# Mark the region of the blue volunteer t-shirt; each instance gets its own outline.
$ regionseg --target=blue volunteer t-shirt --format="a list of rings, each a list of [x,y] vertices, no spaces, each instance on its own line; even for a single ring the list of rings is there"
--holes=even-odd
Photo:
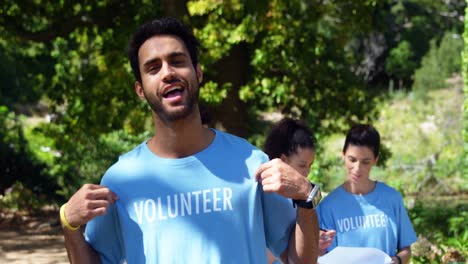
[[[125,260],[129,263],[267,263],[266,250],[267,245],[276,257],[287,248],[290,232],[295,222],[295,211],[291,204],[290,200],[275,194],[264,193],[260,184],[255,181],[255,172],[260,165],[268,160],[266,155],[243,139],[214,129],[216,135],[212,143],[204,150],[192,156],[178,159],[167,159],[159,157],[150,151],[145,142],[120,158],[104,175],[101,184],[108,187],[119,196],[119,200],[109,208],[105,216],[97,217],[88,223],[86,229],[86,239],[100,255],[103,263],[121,263]]]
[[[376,182],[376,186],[373,191],[365,195],[356,195],[348,192],[341,186],[332,191],[318,206],[317,211],[321,228],[329,230],[336,230],[336,235],[332,244],[326,251],[330,251],[338,246],[359,247],[366,247],[377,248],[385,252],[390,256],[395,256],[398,250],[409,246],[417,240],[417,238],[403,203],[402,196],[398,191],[387,185],[381,182]]]

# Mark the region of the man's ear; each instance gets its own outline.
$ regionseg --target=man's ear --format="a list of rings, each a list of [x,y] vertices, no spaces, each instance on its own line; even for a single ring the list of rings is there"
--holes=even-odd
[[[145,97],[144,90],[142,85],[139,81],[135,81],[134,88],[136,93],[140,98],[141,99],[146,99]]]
[[[196,72],[199,84],[201,84],[203,80],[203,74],[200,64],[197,64],[196,68]]]

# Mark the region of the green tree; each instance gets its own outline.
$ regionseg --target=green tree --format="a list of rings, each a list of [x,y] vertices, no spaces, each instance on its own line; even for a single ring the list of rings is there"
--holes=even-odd
[[[376,5],[375,1],[362,1],[358,2],[340,1],[331,2],[277,1],[260,2],[253,7],[241,1],[232,1],[228,4],[210,1],[190,1],[188,7],[194,21],[202,21],[201,26],[197,26],[196,31],[202,42],[204,56],[202,62],[210,77],[220,83],[228,96],[220,105],[222,109],[233,109],[229,115],[224,111],[214,111],[215,120],[221,120],[223,124],[243,124],[235,129],[229,129],[240,135],[248,135],[258,131],[259,127],[254,125],[260,112],[278,111],[284,114],[300,117],[309,121],[313,127],[325,130],[334,129],[353,118],[360,119],[372,114],[372,93],[353,71],[353,63],[360,59],[348,46],[358,28],[360,32],[369,30],[368,21],[372,21]],[[320,122],[332,119],[337,122]]]
[[[408,78],[407,74],[412,72],[416,67],[416,62],[414,58],[415,57],[414,50],[411,45],[408,41],[404,40],[404,41],[400,42],[397,47],[393,48],[390,52],[389,56],[387,59],[385,67],[386,67],[386,71],[389,75],[393,75],[400,81]],[[402,86],[402,81],[398,83]]]
[[[140,0],[122,1],[109,0],[89,1],[4,0],[0,5],[0,58],[3,62],[0,66],[0,104],[17,113],[30,114],[23,106],[40,102],[47,105],[52,120],[28,132],[33,142],[26,143],[31,149],[23,155],[40,156],[34,144],[39,137],[60,155],[51,157],[43,171],[61,186],[58,194],[66,196],[84,182],[97,182],[104,169],[114,161],[117,155],[147,136],[143,131],[152,131],[148,107],[135,96],[132,88],[134,82],[125,54],[128,39],[138,25],[157,16],[170,15],[178,17],[192,26],[202,45],[200,57],[206,80],[201,89],[201,100],[212,116],[212,125],[251,139],[257,143],[268,127],[260,118],[263,113],[274,111],[306,119],[320,136],[347,128],[349,123],[375,120],[375,96],[382,92],[381,86],[375,85],[373,76],[398,74],[398,78],[406,79],[413,67],[411,63],[401,72],[396,71],[407,57],[418,66],[421,50],[415,48],[427,46],[431,32],[454,27],[459,15],[459,1],[428,1],[420,0],[402,1],[325,1],[277,0],[247,1],[243,0],[153,1]],[[393,72],[385,74],[385,57],[393,53]],[[403,38],[408,44],[397,45]]]
[[[465,98],[463,110],[464,115],[463,119],[464,129],[463,127],[464,150],[465,150],[464,155],[464,166],[462,167],[464,180],[468,178],[468,20],[465,20],[465,30],[463,35],[464,43],[464,48],[462,58],[462,65],[463,69],[462,72],[464,80],[464,94]],[[468,7],[467,10],[468,12]]]
[[[430,41],[434,39],[438,44],[448,30],[460,35],[463,30],[463,26],[461,22],[463,20],[465,4],[465,0],[446,1],[438,0],[434,1],[422,0],[409,0],[407,1],[384,1],[383,8],[378,9],[376,15],[380,17],[378,25],[376,25],[385,38],[384,45],[389,47],[381,53],[383,61],[385,65],[385,72],[375,73],[377,83],[379,78],[385,82],[386,76],[399,84],[400,88],[405,87],[409,88],[413,80],[413,74],[416,69],[420,67],[421,59],[430,50]]]
[[[55,179],[51,182],[60,184],[59,194],[65,195],[75,190],[77,186],[85,181],[96,182],[104,170],[116,157],[108,158],[108,153],[99,142],[101,137],[112,131],[121,129],[128,124],[129,131],[138,131],[143,125],[143,114],[137,113],[146,111],[145,106],[137,101],[132,91],[132,79],[125,55],[126,42],[136,26],[143,21],[161,13],[161,3],[149,3],[145,1],[102,1],[68,1],[64,2],[44,1],[3,1],[0,7],[0,31],[3,37],[0,43],[0,57],[6,59],[2,65],[2,83],[0,89],[0,102],[19,113],[30,114],[17,107],[21,104],[43,101],[49,105],[49,113],[55,117],[53,122],[44,124],[32,133],[37,137],[48,137],[52,139],[50,147],[60,154],[43,170]],[[27,175],[13,174],[14,179],[20,180],[25,177],[35,177],[31,172]],[[25,157],[33,156],[33,152],[22,152]],[[48,193],[54,195],[55,189]],[[35,188],[28,184],[27,188]]]
[[[414,82],[412,88],[415,93],[418,97],[423,97],[431,90],[439,89],[447,87],[446,80],[452,76],[452,75],[461,71],[461,57],[460,55],[463,49],[463,40],[460,35],[451,32],[447,32],[438,45],[435,39],[431,41],[431,47],[428,53],[422,58],[421,67],[414,72]]]

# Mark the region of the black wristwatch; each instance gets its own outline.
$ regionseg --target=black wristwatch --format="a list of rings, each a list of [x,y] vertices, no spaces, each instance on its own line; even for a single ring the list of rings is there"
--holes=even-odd
[[[321,199],[321,192],[319,186],[312,183],[310,183],[312,187],[312,190],[309,195],[307,199],[308,200],[299,200],[293,199],[293,205],[294,207],[298,207],[310,209],[316,208]]]

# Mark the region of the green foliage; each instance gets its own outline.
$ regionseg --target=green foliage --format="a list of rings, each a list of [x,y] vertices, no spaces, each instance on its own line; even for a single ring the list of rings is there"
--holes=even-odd
[[[39,208],[46,201],[41,201],[38,197],[36,193],[27,188],[20,182],[15,182],[11,187],[7,189],[4,195],[0,195],[0,208],[6,208],[20,210],[24,210],[32,212]]]
[[[367,115],[372,115],[372,94],[365,91],[364,85],[351,70],[350,63],[356,60],[353,51],[344,52],[347,43],[353,38],[351,28],[367,29],[367,20],[376,6],[375,1],[362,1],[354,3],[347,1],[306,3],[302,1],[271,1],[267,3],[259,2],[253,10],[245,1],[232,1],[228,4],[215,1],[189,1],[188,10],[195,20],[202,16],[207,19],[203,25],[195,29],[195,33],[200,39],[203,47],[201,59],[205,69],[211,75],[230,74],[219,72],[219,61],[241,46],[248,61],[247,80],[239,85],[232,81],[233,94],[249,105],[251,114],[256,115],[260,112],[269,111],[278,111],[308,120],[316,130],[325,131],[339,127],[340,123],[326,123],[324,127],[319,126],[321,120],[326,120],[332,117],[342,119],[341,124],[353,117],[363,118]],[[202,93],[202,98],[206,99],[206,93]],[[312,105],[325,107],[309,107]]]
[[[106,167],[116,158],[122,149],[112,147],[103,139],[112,131],[122,129],[133,135],[142,133],[143,128],[147,128],[148,113],[146,106],[138,101],[133,91],[133,82],[125,52],[125,48],[129,37],[138,24],[161,13],[160,4],[147,1],[128,1],[124,2],[103,0],[83,3],[40,1],[3,1],[0,7],[0,30],[2,37],[0,41],[0,57],[3,63],[0,67],[0,104],[4,104],[15,111],[30,115],[37,114],[24,110],[23,104],[47,103],[47,111],[53,118],[52,122],[43,124],[38,127],[27,126],[23,131],[24,124],[17,122],[20,139],[20,144],[8,137],[2,145],[9,151],[8,146],[20,146],[22,150],[7,155],[6,164],[0,168],[7,171],[0,185],[2,191],[16,180],[21,181],[28,188],[35,192],[44,192],[52,199],[57,199],[57,194],[63,197],[68,195],[84,182],[96,182]],[[0,128],[8,128],[9,124],[0,119]],[[120,146],[129,139],[123,136]],[[97,154],[101,145],[104,152]],[[144,117],[140,113],[147,113]],[[16,136],[12,130],[11,135]]]
[[[399,83],[399,88],[409,87],[414,78],[413,74],[421,65],[421,60],[423,56],[429,52],[431,39],[438,44],[446,32],[450,31],[457,35],[463,33],[463,27],[462,23],[464,15],[465,0],[446,1],[438,0],[434,1],[420,0],[409,0],[407,1],[384,1],[383,8],[377,9],[376,14],[380,19],[376,20],[378,30],[384,36],[386,46],[388,46],[388,57],[384,58],[385,68],[386,72],[383,73],[394,81]],[[375,78],[374,82],[378,82],[379,72],[377,72]],[[378,70],[378,66],[373,69]]]
[[[384,173],[389,181],[400,182],[401,186],[405,186],[404,190],[408,193],[422,191],[431,192],[432,187],[436,190],[447,193],[453,193],[467,191],[468,185],[459,183],[463,178],[459,169],[463,150],[463,140],[460,134],[462,127],[462,119],[460,108],[462,101],[460,84],[458,83],[447,89],[428,92],[426,101],[412,100],[410,96],[399,100],[392,101],[382,106],[379,123],[377,127],[383,136],[383,142],[387,142],[393,154]]]
[[[448,29],[460,33],[460,10],[465,1],[433,1],[421,0],[399,1],[299,1],[242,1],[190,1],[182,5],[182,11],[172,12],[178,1],[149,1],[145,0],[117,1],[107,0],[78,2],[74,1],[5,1],[0,4],[0,60],[0,104],[9,107],[0,123],[2,153],[8,162],[2,169],[15,167],[15,177],[10,172],[0,184],[2,191],[18,180],[34,192],[42,191],[54,197],[59,194],[63,199],[85,182],[97,182],[106,168],[121,154],[149,136],[144,132],[152,129],[148,107],[133,94],[133,80],[124,50],[130,35],[139,24],[156,16],[176,14],[193,27],[202,44],[200,56],[205,81],[200,92],[201,102],[207,104],[215,123],[231,132],[247,136],[260,147],[269,124],[258,117],[265,112],[278,112],[306,120],[322,138],[336,131],[343,132],[353,123],[378,121],[377,96],[386,90],[386,85],[376,85],[362,75],[363,64],[370,64],[369,72],[407,80],[429,48],[429,39],[439,40]],[[19,112],[31,117],[34,113],[24,111],[23,105],[44,102],[53,121],[36,126],[25,125]],[[323,172],[340,162],[337,158],[323,159],[320,152],[310,177],[331,185]],[[447,158],[456,157],[456,151],[448,151],[435,172],[456,166]],[[428,149],[435,146],[424,142],[416,142]],[[388,148],[395,155],[390,144]],[[18,168],[31,168],[25,171]]]
[[[12,112],[5,106],[0,106],[0,173],[1,177],[0,186],[0,195],[6,189],[10,187],[16,183],[17,187],[21,190],[29,190],[41,197],[41,201],[53,200],[58,198],[53,194],[58,187],[55,181],[51,179],[50,175],[46,173],[46,166],[42,160],[34,155],[28,140],[23,129],[23,122],[21,117]],[[29,204],[24,205],[37,205],[36,202]],[[19,200],[17,204],[22,205]],[[23,208],[26,209],[34,209],[32,208]]]
[[[418,242],[412,246],[413,260],[417,263],[447,263],[442,259],[451,251],[457,251],[465,260],[468,256],[468,230],[464,227],[468,220],[468,212],[467,214],[468,205],[466,202],[462,203],[456,203],[450,207],[446,205],[453,204],[446,201],[425,201],[417,200],[413,208],[408,211],[411,220],[417,234],[425,234],[419,237]]]
[[[216,83],[212,81],[207,81],[201,88],[200,92],[200,96],[203,100],[206,103],[211,104],[215,104],[213,105],[219,104],[225,99],[227,95],[227,91],[232,87],[231,83],[224,84],[220,89],[218,83]]]
[[[4,0],[0,5],[0,142],[0,206],[22,209],[39,207],[44,202],[60,202],[68,197],[83,183],[97,183],[107,168],[122,154],[149,137],[152,126],[148,106],[134,95],[132,75],[125,54],[126,43],[138,24],[157,16],[175,14],[194,27],[194,32],[201,42],[200,60],[205,79],[200,92],[201,101],[207,105],[215,123],[231,132],[248,136],[249,140],[260,147],[271,124],[260,117],[267,111],[305,119],[313,129],[318,140],[317,155],[309,177],[328,191],[341,184],[345,176],[340,155],[345,131],[355,122],[373,122],[381,133],[384,145],[379,161],[383,163],[372,171],[372,178],[390,183],[405,195],[419,192],[433,197],[442,193],[465,193],[468,189],[468,45],[463,46],[464,105],[460,86],[451,84],[448,90],[445,80],[460,69],[459,53],[463,47],[458,37],[468,22],[462,23],[465,0],[441,1],[418,0],[310,1],[250,1],[240,0],[228,1],[198,0],[182,4],[182,11],[171,12],[179,1],[113,0],[85,1],[46,1]],[[424,236],[418,245],[427,251],[414,251],[413,263],[441,263],[442,255],[454,248],[465,253],[468,234],[463,224],[467,222],[466,204],[429,207],[419,200],[409,212],[418,233]],[[413,94],[399,90],[386,97],[389,79],[400,83],[400,88],[411,83],[415,79],[414,91],[426,95],[427,102],[415,101]],[[30,106],[40,102],[47,105],[47,113],[52,116],[51,122],[30,123],[36,117]],[[468,43],[468,34],[466,29],[463,38]],[[241,124],[241,129],[233,128],[232,124]]]
[[[447,32],[444,36],[439,45],[436,45],[435,39],[431,41],[431,48],[427,54],[422,58],[421,68],[415,71],[414,78],[413,90],[418,98],[424,98],[428,91],[447,87],[446,79],[452,76],[453,74],[461,71],[461,57],[460,55],[463,48],[463,41],[460,36],[449,32]]]
[[[374,124],[381,134],[383,146],[383,155],[388,157],[384,166],[378,166],[374,168],[371,175],[374,179],[384,181],[400,190],[404,194],[421,193],[427,196],[445,194],[465,193],[468,189],[468,183],[463,172],[463,145],[464,141],[461,133],[463,126],[463,118],[460,110],[463,104],[461,81],[459,77],[454,77],[450,88],[442,89],[428,92],[426,101],[414,100],[410,93],[399,91],[380,103],[379,119]],[[323,183],[323,189],[329,191],[342,183],[345,177],[341,155],[342,148],[344,141],[344,134],[340,133],[322,139],[324,148],[317,156],[323,171],[323,178],[319,180]]]
[[[53,162],[47,167],[47,172],[59,186],[56,190],[57,194],[63,197],[68,197],[76,191],[78,187],[85,183],[98,183],[107,168],[117,161],[118,156],[130,150],[138,144],[149,138],[149,132],[144,132],[138,135],[134,135],[124,130],[118,130],[105,134],[101,134],[98,138],[86,137],[78,138],[64,137],[60,138],[57,136],[63,132],[60,126],[43,126],[36,129],[37,133],[30,139],[31,141],[38,137],[46,137],[55,139],[54,145],[48,147],[57,153],[56,149],[60,149],[60,153],[66,153],[66,155],[56,155]]]
[[[411,43],[405,40],[399,43],[398,46],[392,49],[388,58],[385,65],[387,73],[394,76],[399,79],[403,79],[406,78],[408,73],[413,71],[416,67],[416,62],[414,58],[415,57],[414,52],[414,48],[411,47]]]
[[[462,166],[462,171],[465,181],[468,177],[468,20],[465,20],[465,30],[463,34],[464,48],[462,56],[462,72],[464,83],[464,90],[463,88],[464,93],[463,116],[463,138],[464,152]]]

